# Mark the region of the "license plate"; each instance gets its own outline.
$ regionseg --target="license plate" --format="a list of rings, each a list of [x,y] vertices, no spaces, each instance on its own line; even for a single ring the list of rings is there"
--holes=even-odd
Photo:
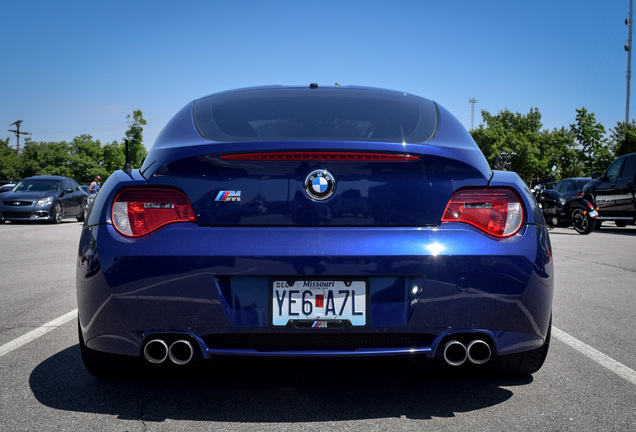
[[[367,285],[366,281],[319,280],[273,280],[272,285],[272,322],[274,326],[285,326],[291,320],[315,320],[316,322],[330,320],[348,320],[354,326],[364,326],[366,322],[366,299]]]
[[[596,210],[592,211],[589,214],[591,218],[595,218],[598,217],[598,214]]]

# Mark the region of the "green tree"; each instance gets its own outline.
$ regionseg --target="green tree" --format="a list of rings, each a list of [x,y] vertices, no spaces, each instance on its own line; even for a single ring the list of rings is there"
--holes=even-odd
[[[143,126],[147,124],[146,120],[143,118],[143,114],[141,110],[135,110],[132,115],[127,115],[129,127],[125,134],[129,147],[129,156],[132,168],[140,168],[142,161],[148,153],[143,145]]]
[[[614,156],[618,157],[630,153],[636,152],[636,123],[633,119],[628,125],[623,122],[618,122],[615,128],[610,130],[610,139],[614,146]]]
[[[70,144],[62,140],[62,142],[56,142],[42,143],[43,155],[41,175],[56,175],[72,177],[72,173],[70,155]]]
[[[83,184],[89,184],[98,174],[103,178],[110,173],[103,168],[104,162],[104,153],[99,140],[95,141],[90,134],[84,134],[74,138],[70,145],[70,159],[69,163],[71,171],[71,177]]]
[[[577,164],[575,167],[573,176],[589,175],[594,171],[604,170],[614,158],[608,141],[605,137],[605,128],[601,123],[596,121],[594,113],[589,112],[584,107],[576,110],[577,112],[575,123],[570,125],[570,129],[574,135],[576,143],[574,150],[577,156]]]
[[[482,109],[483,124],[470,132],[492,167],[497,168],[497,164],[502,160],[502,155],[510,160],[510,169],[518,173],[523,180],[530,183],[542,169],[542,160],[539,148],[542,136],[541,129],[541,115],[538,108],[532,108],[528,114],[513,113],[506,109],[493,115]]]
[[[10,139],[8,138],[5,140],[0,139],[0,179],[16,181],[21,178],[21,172],[20,163],[15,150],[9,146]]]
[[[103,168],[109,173],[123,168],[125,163],[124,144],[119,144],[116,140],[111,143],[107,144],[103,146],[103,151],[104,163]]]
[[[541,135],[539,143],[539,152],[540,168],[536,175],[535,182],[539,183],[546,180],[547,175],[551,173],[551,167],[556,166],[560,173],[556,178],[564,178],[573,176],[575,161],[576,156],[572,149],[574,145],[574,137],[569,128],[562,127],[559,129],[553,129],[552,131],[544,130]]]
[[[65,142],[34,142],[27,138],[20,157],[21,161],[21,178],[37,175],[55,175],[70,176],[71,172],[70,165],[69,143]]]

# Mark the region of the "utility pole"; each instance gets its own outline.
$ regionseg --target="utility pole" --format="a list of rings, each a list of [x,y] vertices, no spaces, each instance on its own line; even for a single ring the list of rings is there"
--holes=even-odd
[[[626,101],[625,126],[626,129],[629,124],[630,93],[631,69],[631,62],[632,40],[633,16],[633,0],[630,0],[629,17],[625,21],[625,23],[628,27],[628,44],[624,47],[627,52],[628,57],[627,62],[627,78]]]
[[[474,130],[474,114],[475,104],[478,103],[478,100],[474,98],[472,98],[468,100],[471,104],[471,118],[470,129],[471,131]]]
[[[23,121],[24,120],[17,120],[17,121],[9,125],[12,126],[16,126],[16,130],[8,130],[9,132],[13,132],[16,134],[17,140],[16,155],[19,156],[20,148],[20,135],[31,135],[31,133],[30,132],[26,132],[20,131],[20,126]]]

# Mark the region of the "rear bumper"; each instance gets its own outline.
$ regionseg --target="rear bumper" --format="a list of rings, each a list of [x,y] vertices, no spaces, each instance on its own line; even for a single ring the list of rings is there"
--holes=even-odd
[[[185,335],[198,343],[204,358],[217,355],[302,356],[353,356],[415,354],[435,356],[440,343],[449,335],[477,333],[491,340],[496,353],[503,354],[534,349],[542,344],[549,324],[553,292],[553,268],[547,231],[539,226],[527,225],[511,239],[494,239],[465,224],[444,224],[438,228],[202,228],[192,224],[173,224],[138,240],[121,237],[108,225],[85,227],[81,237],[77,270],[77,290],[80,326],[88,347],[101,351],[140,356],[144,341],[156,334]],[[280,277],[358,277],[369,281],[367,326],[316,330],[271,326],[271,280]]]

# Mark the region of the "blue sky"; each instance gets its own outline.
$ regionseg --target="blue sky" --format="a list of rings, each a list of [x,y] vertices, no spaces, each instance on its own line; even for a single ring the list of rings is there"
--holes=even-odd
[[[0,58],[4,61],[0,75],[0,126],[6,126],[0,137],[17,142],[9,124],[19,119],[34,141],[69,141],[81,134],[90,134],[103,144],[122,139],[128,127],[126,116],[140,108],[148,123],[144,130],[144,144],[148,149],[163,126],[180,108],[193,99],[222,90],[269,84],[307,85],[311,83],[372,86],[405,91],[437,101],[451,111],[469,129],[471,118],[470,98],[476,98],[475,126],[482,122],[481,109],[494,113],[505,109],[526,114],[535,106],[540,110],[545,130],[573,124],[577,108],[586,107],[609,130],[625,117],[627,55],[623,47],[627,42],[629,0],[483,0],[431,1],[319,0],[136,1],[132,0],[54,1],[23,0],[3,2],[0,29]],[[630,118],[636,118],[636,109],[630,108]]]

